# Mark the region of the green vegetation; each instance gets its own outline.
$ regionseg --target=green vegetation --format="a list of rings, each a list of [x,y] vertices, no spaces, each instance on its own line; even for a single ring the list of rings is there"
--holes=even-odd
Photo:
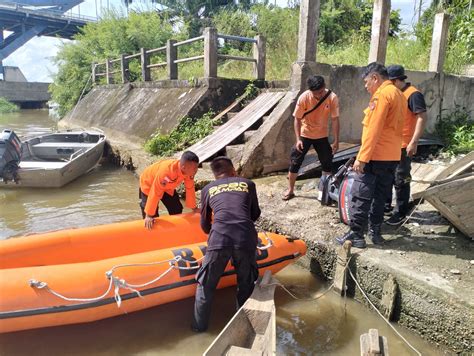
[[[205,0],[198,2],[191,0],[157,0],[167,8],[162,12],[129,13],[128,17],[112,12],[99,22],[88,24],[74,42],[62,44],[56,59],[58,71],[50,88],[52,99],[60,105],[59,114],[63,116],[74,107],[82,91],[91,89],[91,64],[119,57],[123,53],[138,53],[141,48],[155,48],[164,46],[168,38],[183,40],[199,35],[204,27],[213,26],[221,33],[249,37],[259,34],[266,38],[267,57],[266,64],[266,76],[268,80],[284,80],[289,78],[291,67],[297,56],[297,42],[299,15],[298,1],[289,1],[289,8],[274,7],[270,1],[241,0],[237,6],[230,0],[217,1]],[[431,6],[423,15],[412,33],[402,31],[400,27],[400,13],[392,10],[390,24],[390,35],[386,64],[398,63],[411,70],[427,70],[428,64],[434,15],[440,8],[452,15],[445,72],[461,74],[466,64],[472,64],[474,57],[474,33],[471,28],[474,8],[469,11],[469,0],[453,0],[449,1],[433,0]],[[317,60],[324,63],[364,66],[367,62],[373,2],[369,0],[323,0],[321,6],[321,11]],[[168,135],[156,135],[146,144],[149,151],[164,156],[185,148],[212,130],[212,123],[208,115],[202,118],[184,118],[176,129]],[[222,59],[218,65],[218,77],[252,79],[252,63]],[[451,138],[443,136],[456,152],[472,146],[472,127],[467,122],[444,132],[453,134]],[[219,53],[240,56],[252,56],[252,44],[233,41],[219,41]],[[178,64],[179,78],[195,83],[203,72],[202,61]],[[201,55],[203,51],[203,42],[196,42],[179,48],[179,58]],[[131,59],[129,72],[131,81],[141,81],[140,59]],[[152,80],[165,79],[167,74],[165,68],[151,70]],[[151,63],[165,62],[165,53],[153,55]],[[255,94],[257,88],[249,86],[246,91]],[[114,63],[113,70],[118,70],[118,63]],[[118,72],[114,79],[120,81]],[[98,72],[105,72],[103,66]],[[106,79],[102,77],[100,84]]]
[[[436,132],[446,145],[444,150],[454,155],[454,154],[467,153],[474,150],[474,123],[470,117],[470,113],[463,107],[457,105],[455,109],[449,112],[443,109],[443,113],[438,117],[435,128]]]
[[[19,107],[16,105],[10,102],[9,101],[2,97],[0,97],[0,114],[7,113],[15,112],[19,110]]]
[[[216,123],[212,121],[212,120],[216,113],[210,111],[199,118],[195,118],[183,117],[177,127],[168,134],[157,133],[149,140],[145,144],[145,149],[151,153],[163,157],[167,157],[171,156],[176,152],[183,150],[205,137],[213,131],[213,127]]]

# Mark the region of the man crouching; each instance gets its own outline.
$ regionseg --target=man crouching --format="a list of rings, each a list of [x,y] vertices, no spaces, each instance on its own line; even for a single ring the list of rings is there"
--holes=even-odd
[[[211,168],[216,180],[204,187],[201,193],[201,227],[204,232],[209,234],[207,251],[202,265],[195,276],[198,283],[196,293],[192,329],[197,332],[207,331],[211,310],[211,305],[215,290],[222,275],[230,259],[237,273],[237,304],[239,309],[250,296],[253,291],[254,284],[258,277],[258,272],[256,260],[257,234],[254,223],[259,217],[261,212],[259,207],[255,184],[251,181],[237,176],[232,161],[226,157],[216,157],[211,164]]]

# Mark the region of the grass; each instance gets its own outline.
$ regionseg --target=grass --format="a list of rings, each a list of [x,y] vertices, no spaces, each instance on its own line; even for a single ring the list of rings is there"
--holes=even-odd
[[[466,153],[474,150],[474,123],[470,117],[470,113],[463,107],[456,105],[455,109],[450,111],[445,109],[437,119],[435,127],[436,132],[440,138],[444,141],[445,145],[444,151],[445,151],[452,155]]]
[[[19,107],[16,105],[10,102],[9,101],[2,97],[0,97],[0,113],[9,113],[19,111]]]
[[[210,111],[199,118],[183,117],[177,127],[168,134],[157,133],[149,140],[145,144],[145,149],[151,153],[163,157],[170,157],[176,152],[183,150],[210,134],[213,130],[213,122],[212,120],[216,113]]]

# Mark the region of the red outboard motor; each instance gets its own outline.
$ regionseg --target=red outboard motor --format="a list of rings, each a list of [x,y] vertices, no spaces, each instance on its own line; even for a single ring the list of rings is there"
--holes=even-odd
[[[334,175],[329,176],[323,184],[321,204],[324,205],[330,205],[334,202],[338,202],[338,208],[341,222],[349,225],[350,217],[349,209],[351,200],[351,196],[350,194],[352,185],[354,180],[353,173],[351,169],[355,158],[352,158],[345,163],[347,164],[342,165]]]
[[[17,171],[21,158],[21,142],[17,135],[11,130],[5,129],[0,135],[0,179],[1,177],[5,183],[10,180],[17,181]]]
[[[352,195],[351,197],[351,191],[352,185],[354,181],[354,171],[349,171],[345,176],[339,189],[338,204],[338,208],[340,219],[344,224],[349,225],[350,221],[350,207]]]

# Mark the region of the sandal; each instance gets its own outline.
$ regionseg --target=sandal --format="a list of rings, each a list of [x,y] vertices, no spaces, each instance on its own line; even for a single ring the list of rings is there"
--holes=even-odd
[[[282,198],[282,200],[287,201],[295,197],[295,195],[292,191],[291,193],[285,193]]]

